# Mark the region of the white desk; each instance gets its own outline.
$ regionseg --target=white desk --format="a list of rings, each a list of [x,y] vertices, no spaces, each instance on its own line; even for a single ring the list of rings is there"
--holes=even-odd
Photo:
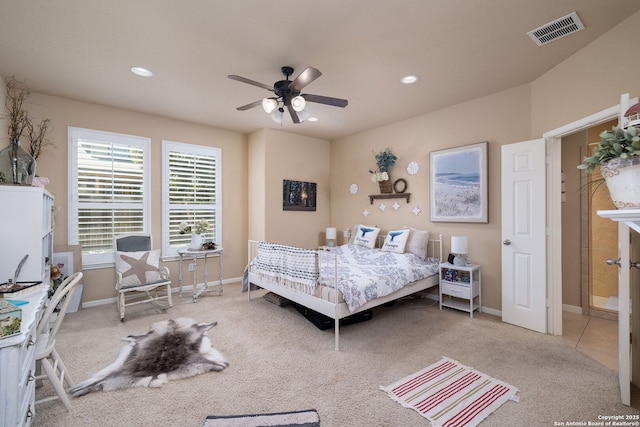
[[[46,286],[25,297],[20,297],[15,299],[29,301],[28,304],[20,306],[22,312],[21,333],[11,337],[0,339],[0,426],[31,426],[35,416],[35,374],[36,370],[35,353],[36,329],[43,312],[44,305],[48,292],[48,287]]]
[[[208,267],[207,263],[208,257],[217,257],[219,264],[219,274],[217,287],[218,295],[222,295],[223,291],[223,281],[222,262],[223,248],[222,247],[212,250],[193,250],[187,249],[177,250],[180,258],[179,283],[179,296],[182,297],[183,277],[183,259],[185,256],[190,257],[193,261],[193,287],[192,292],[193,302],[197,302],[199,296],[204,292],[213,291],[213,289],[209,289],[208,284]],[[204,281],[200,284],[197,283],[197,258],[204,258]]]

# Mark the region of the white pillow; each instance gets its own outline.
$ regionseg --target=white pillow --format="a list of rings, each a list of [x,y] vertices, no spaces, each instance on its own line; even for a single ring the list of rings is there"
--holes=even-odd
[[[377,237],[380,231],[379,228],[362,225],[358,225],[353,242],[354,244],[364,246],[371,249],[375,247]]]
[[[161,249],[155,249],[157,250],[133,252],[116,252],[116,272],[122,276],[120,284],[123,286],[135,286],[160,280],[159,265],[160,255]]]
[[[381,250],[400,254],[405,252],[405,247],[411,231],[410,229],[403,229],[401,230],[393,230],[388,232]]]
[[[355,244],[354,240],[357,234],[358,230],[359,227],[362,226],[371,228],[375,228],[376,227],[375,225],[355,224],[354,225],[350,231],[351,231],[350,240],[349,238],[349,243],[354,244]]]
[[[410,230],[410,232],[405,247],[405,251],[416,255],[423,259],[427,259],[427,253],[429,238],[429,231],[425,230],[421,230],[413,228],[406,228]]]

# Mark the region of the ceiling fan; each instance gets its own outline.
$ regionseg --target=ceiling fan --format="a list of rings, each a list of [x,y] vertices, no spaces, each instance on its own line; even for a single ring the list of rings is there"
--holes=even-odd
[[[303,71],[292,81],[288,78],[293,74],[294,70],[291,66],[282,66],[281,71],[285,76],[286,80],[281,80],[276,82],[271,86],[237,75],[228,75],[228,78],[256,86],[272,92],[277,96],[262,99],[249,104],[237,107],[237,110],[244,111],[262,105],[264,110],[269,114],[277,110],[281,117],[286,107],[294,123],[302,123],[301,116],[307,102],[311,102],[344,108],[348,105],[348,101],[343,99],[310,94],[300,94],[303,89],[323,74],[317,69],[312,67],[308,67]]]

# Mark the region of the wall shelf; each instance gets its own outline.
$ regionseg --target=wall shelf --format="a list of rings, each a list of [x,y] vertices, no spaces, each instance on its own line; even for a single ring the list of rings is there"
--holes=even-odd
[[[370,203],[372,206],[375,199],[391,199],[402,198],[406,199],[406,203],[408,204],[410,200],[411,193],[395,193],[393,194],[379,194],[369,195]]]

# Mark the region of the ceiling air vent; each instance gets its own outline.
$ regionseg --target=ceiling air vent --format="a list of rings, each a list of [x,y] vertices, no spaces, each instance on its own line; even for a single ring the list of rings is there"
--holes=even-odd
[[[575,11],[565,16],[528,32],[529,37],[539,46],[541,46],[550,42],[566,36],[585,28]]]

